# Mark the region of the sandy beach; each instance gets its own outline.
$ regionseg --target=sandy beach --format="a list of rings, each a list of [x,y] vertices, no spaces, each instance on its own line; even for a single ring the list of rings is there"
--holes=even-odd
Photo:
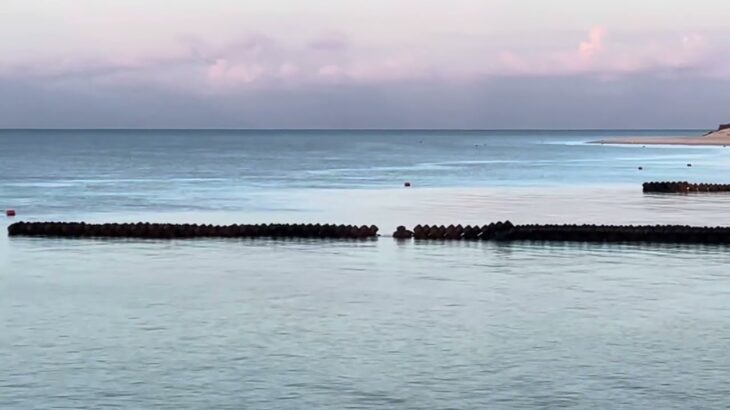
[[[701,136],[671,137],[627,137],[606,139],[593,142],[599,144],[617,144],[640,145],[677,145],[700,146],[725,146],[730,145],[730,129],[726,129],[717,131]]]

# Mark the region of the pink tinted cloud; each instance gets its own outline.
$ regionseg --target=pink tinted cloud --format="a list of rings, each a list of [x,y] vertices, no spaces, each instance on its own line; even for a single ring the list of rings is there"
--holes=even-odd
[[[594,74],[607,78],[645,72],[662,72],[691,69],[701,72],[710,66],[709,51],[705,38],[700,34],[692,33],[672,38],[651,39],[642,41],[629,39],[622,41],[610,41],[607,28],[596,26],[589,31],[587,39],[580,41],[574,51],[563,51],[520,53],[507,51],[500,54],[494,71],[503,75],[527,75],[540,76]]]
[[[604,39],[606,36],[606,29],[602,27],[595,27],[590,30],[589,39],[580,43],[579,48],[579,52],[582,57],[586,59],[590,59],[603,50]]]
[[[317,71],[317,76],[324,80],[333,80],[338,81],[342,80],[346,78],[346,73],[343,68],[336,64],[327,64],[320,67]]]
[[[255,64],[231,63],[225,59],[218,59],[207,68],[207,78],[212,85],[220,86],[248,84],[257,80],[265,74],[265,70],[262,66]]]
[[[301,73],[301,69],[295,64],[287,62],[280,64],[277,70],[278,74],[282,79],[286,79],[295,78]]]
[[[595,75],[606,78],[645,72],[668,71],[691,68],[701,70],[709,51],[704,36],[694,33],[674,37],[634,41],[626,38],[609,36],[609,29],[597,26],[592,28],[581,38],[576,38],[573,48],[547,50],[539,49],[521,52],[505,51],[494,54],[463,53],[454,55],[453,59],[445,58],[438,53],[408,54],[397,48],[388,49],[360,48],[334,40],[339,36],[328,37],[331,33],[299,45],[284,44],[262,36],[238,42],[234,46],[204,53],[218,56],[205,66],[205,83],[219,90],[258,86],[335,84],[364,83],[368,84],[409,81],[467,81],[494,76],[542,76]]]
[[[293,41],[260,34],[245,36],[238,41],[217,45],[199,41],[189,42],[149,57],[113,55],[91,61],[69,56],[52,64],[27,64],[13,71],[12,75],[57,78],[65,75],[85,82],[90,76],[116,81],[120,78],[150,82],[161,80],[166,85],[216,91],[233,90],[252,86],[263,87],[314,85],[325,83],[343,84],[356,83],[366,84],[413,81],[469,81],[498,76],[543,76],[596,75],[609,78],[643,72],[674,72],[684,70],[705,73],[709,65],[715,65],[713,73],[730,77],[727,62],[721,61],[722,49],[699,33],[674,34],[670,37],[661,34],[639,36],[613,32],[601,26],[596,26],[564,43],[525,44],[522,50],[499,49],[488,39],[467,43],[458,40],[440,41],[423,48],[390,43],[378,44],[350,40],[345,34],[329,31],[302,41]],[[0,62],[0,76],[9,71]],[[178,81],[187,77],[190,81]],[[174,82],[163,79],[175,78]]]

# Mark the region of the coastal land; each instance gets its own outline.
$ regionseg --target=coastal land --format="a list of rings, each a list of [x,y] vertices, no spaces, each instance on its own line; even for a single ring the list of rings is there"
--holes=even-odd
[[[725,125],[721,125],[718,130],[701,136],[669,137],[631,137],[611,138],[592,142],[599,144],[641,145],[676,145],[699,146],[726,146],[730,145],[730,124]]]

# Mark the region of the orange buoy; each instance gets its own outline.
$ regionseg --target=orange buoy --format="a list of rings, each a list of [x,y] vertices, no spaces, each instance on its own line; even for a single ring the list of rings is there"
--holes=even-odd
[[[7,217],[12,217],[16,216],[16,211],[12,209],[9,209],[5,211]]]
[[[405,182],[404,185],[406,187],[411,187],[411,183],[409,182]]]

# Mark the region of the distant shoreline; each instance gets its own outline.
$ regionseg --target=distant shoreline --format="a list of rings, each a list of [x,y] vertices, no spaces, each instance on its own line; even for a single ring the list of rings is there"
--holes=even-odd
[[[723,130],[712,132],[703,136],[661,137],[622,137],[612,138],[590,142],[596,144],[629,145],[674,145],[697,146],[720,146],[724,147],[730,144],[730,129]]]

